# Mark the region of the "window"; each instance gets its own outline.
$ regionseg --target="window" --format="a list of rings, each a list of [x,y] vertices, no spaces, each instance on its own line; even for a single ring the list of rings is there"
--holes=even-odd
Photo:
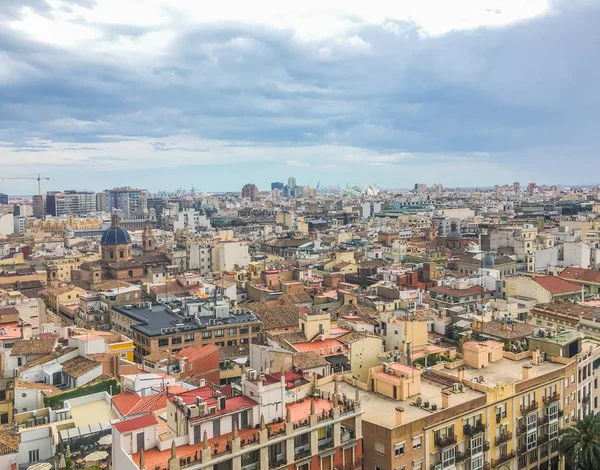
[[[39,449],[34,449],[36,450],[30,450],[29,453],[29,462],[35,462],[39,461]]]
[[[457,448],[453,447],[442,451],[441,455],[441,459],[443,468],[454,466],[455,462],[455,453],[456,449]]]
[[[212,338],[212,332],[210,331],[206,331],[202,332],[202,338],[204,339],[208,339]]]
[[[530,450],[535,448],[536,446],[537,448],[537,433],[534,433],[527,435],[527,449]]]
[[[385,447],[383,443],[379,442],[374,442],[374,449],[375,453],[381,455],[385,455]]]
[[[186,334],[184,337],[184,342],[189,343],[194,341],[194,335],[193,333],[191,334]]]
[[[218,329],[220,330],[215,330],[215,337],[224,337],[224,330],[222,329]]]
[[[167,338],[160,338],[158,342],[159,347],[169,346],[169,339]]]
[[[8,413],[3,413],[1,414],[0,415],[0,424],[8,424],[8,420],[9,416]]]
[[[422,459],[418,459],[420,460],[413,461],[413,470],[422,470],[423,466],[423,461]]]
[[[413,449],[420,449],[422,446],[422,436],[416,436],[418,437],[413,437]]]
[[[558,423],[551,423],[549,426],[549,439],[553,439],[557,437],[558,437]]]
[[[17,366],[20,367],[23,365],[23,361],[22,357],[18,357],[17,360]]]
[[[483,452],[483,436],[484,435],[480,434],[471,439],[470,443],[471,453],[472,455],[479,454]]]
[[[396,444],[394,447],[394,455],[397,457],[401,456],[405,454],[405,449],[404,451],[405,446],[405,442],[401,442],[403,443]]]
[[[572,374],[571,377],[571,384],[574,384],[575,382],[575,374]]]
[[[479,456],[471,458],[471,464],[470,469],[473,470],[483,470],[484,456],[482,455]]]
[[[122,250],[120,250],[119,254],[119,258],[124,258],[124,251]]]
[[[133,270],[129,270],[128,273],[128,277],[132,278],[133,276]]]
[[[175,345],[176,344],[181,344],[182,340],[181,336],[176,336],[171,338],[171,344]]]
[[[236,336],[237,334],[237,328],[229,328],[228,331],[228,336]]]

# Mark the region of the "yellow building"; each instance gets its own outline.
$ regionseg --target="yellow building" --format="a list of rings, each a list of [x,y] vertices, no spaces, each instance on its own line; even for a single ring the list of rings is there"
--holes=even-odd
[[[319,334],[322,334],[324,338],[329,338],[331,329],[330,322],[330,317],[329,313],[320,314],[300,313],[300,324],[301,330],[308,339],[312,339]]]
[[[492,469],[504,470],[563,469],[565,464],[560,458],[558,447],[560,429],[570,425],[576,413],[577,401],[577,359],[528,351],[518,355],[502,351],[492,342],[481,347],[467,345],[469,359],[436,364],[426,370],[395,363],[387,363],[370,369],[368,383],[359,383],[345,378],[339,387],[339,392],[351,397],[358,391],[362,409],[364,468],[391,470],[438,469],[477,470]],[[331,386],[320,387],[326,392],[331,392]]]
[[[379,355],[383,348],[383,339],[379,336],[374,335],[364,332],[353,332],[338,338],[341,342],[349,345],[350,349],[348,355],[351,367],[352,377],[364,383],[368,382],[369,370],[373,367],[379,365]]]
[[[13,408],[14,398],[14,384],[11,380],[5,379],[0,382],[0,429],[4,428],[3,427],[12,425],[14,412]]]
[[[32,231],[50,233],[54,235],[63,237],[68,226],[69,227],[74,230],[94,230],[101,229],[101,219],[77,219],[70,216],[65,220],[36,220],[29,222],[27,228]]]
[[[79,304],[79,298],[87,292],[83,289],[72,285],[66,285],[66,286],[46,288],[40,292],[40,296],[44,301],[47,308],[52,310],[56,314],[60,315],[65,313],[70,320],[74,320],[75,316],[65,312],[64,308],[61,309],[61,306]]]
[[[59,257],[46,259],[44,262],[48,269],[54,271],[56,274],[55,280],[62,282],[71,282],[71,274],[72,270],[77,270],[85,262],[91,262],[100,259],[100,255],[97,253],[85,254],[87,255],[79,254],[71,254]]]

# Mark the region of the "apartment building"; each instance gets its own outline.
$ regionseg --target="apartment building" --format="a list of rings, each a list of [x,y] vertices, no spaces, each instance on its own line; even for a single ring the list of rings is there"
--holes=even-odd
[[[141,363],[144,357],[160,351],[167,351],[176,355],[185,347],[212,344],[223,347],[257,342],[261,329],[261,322],[252,312],[243,310],[231,310],[229,303],[223,300],[205,299],[191,299],[183,302],[173,302],[162,304],[153,304],[149,302],[112,307],[110,319],[112,329],[133,339],[135,346],[134,358],[136,362]]]
[[[84,215],[96,211],[96,194],[91,191],[84,191],[68,190],[63,192],[48,192],[46,196],[46,214],[54,216],[61,216],[70,214],[77,215]]]
[[[339,391],[349,397],[358,391],[363,417],[364,468],[382,470],[509,469],[562,469],[558,451],[558,434],[576,415],[577,401],[570,399],[577,394],[577,359],[542,354],[538,351],[528,351],[519,355],[503,352],[501,344],[494,341],[478,342],[473,341],[465,358],[424,369],[411,367],[405,364],[386,364],[371,369],[368,384],[343,382]],[[332,391],[330,385],[323,390]]]
[[[291,385],[283,374],[258,374],[250,369],[242,378],[241,392],[230,394],[204,386],[169,396],[165,413],[148,414],[113,424],[113,469],[134,470],[145,468],[178,469],[254,470],[269,469],[331,470],[338,468],[357,470],[362,467],[362,450],[361,411],[359,402],[339,394],[334,384],[332,393],[323,393],[317,381],[313,386],[306,384],[303,389],[296,388],[294,393],[289,393]]]

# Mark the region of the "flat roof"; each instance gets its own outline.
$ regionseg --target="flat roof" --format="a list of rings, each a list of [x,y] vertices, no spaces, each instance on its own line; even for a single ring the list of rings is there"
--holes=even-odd
[[[185,333],[187,327],[189,331],[204,329],[209,326],[216,326],[227,327],[227,325],[236,325],[254,322],[256,323],[260,321],[252,314],[246,312],[237,314],[232,314],[226,319],[220,320],[214,325],[209,325],[209,320],[215,317],[197,316],[200,321],[200,326],[196,321],[194,316],[180,316],[167,310],[165,305],[159,304],[152,306],[152,310],[147,307],[139,308],[135,305],[127,309],[123,307],[113,307],[113,310],[121,314],[138,321],[142,324],[132,325],[132,329],[139,331],[149,336],[160,335],[163,328],[176,328],[176,325],[180,325],[180,332]]]
[[[485,368],[478,369],[465,366],[466,371],[465,378],[470,379],[481,376],[485,379],[483,383],[488,386],[493,386],[499,383],[510,384],[515,384],[522,381],[522,366],[532,364],[531,358],[516,361],[504,358],[500,360],[486,365]],[[531,379],[563,368],[564,364],[545,361],[538,365],[532,365],[529,375]],[[458,369],[445,369],[446,374],[447,373],[458,377]]]
[[[571,343],[577,340],[582,338],[582,334],[580,332],[573,330],[564,330],[559,333],[553,333],[551,337],[545,336],[535,336],[533,335],[528,338],[543,342],[561,345],[566,345]]]
[[[437,384],[421,377],[421,393],[406,400],[395,400],[374,392],[359,389],[359,397],[363,413],[362,420],[392,429],[396,427],[396,408],[401,406],[404,410],[404,420],[405,424],[436,413],[413,405],[419,396],[423,402],[427,401],[431,404],[436,404],[439,412],[442,408],[442,400],[441,391],[448,387]],[[464,392],[453,394],[451,400],[453,406],[473,400],[483,396],[483,393],[464,387]],[[338,382],[338,392],[354,399],[357,388],[345,382]],[[318,388],[333,393],[334,389],[334,381]]]

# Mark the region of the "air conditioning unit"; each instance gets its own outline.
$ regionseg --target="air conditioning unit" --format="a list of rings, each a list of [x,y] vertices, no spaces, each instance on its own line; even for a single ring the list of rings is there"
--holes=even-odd
[[[200,413],[199,412],[199,407],[195,404],[190,404],[192,405],[188,405],[189,417],[191,418],[195,418],[199,417]]]

